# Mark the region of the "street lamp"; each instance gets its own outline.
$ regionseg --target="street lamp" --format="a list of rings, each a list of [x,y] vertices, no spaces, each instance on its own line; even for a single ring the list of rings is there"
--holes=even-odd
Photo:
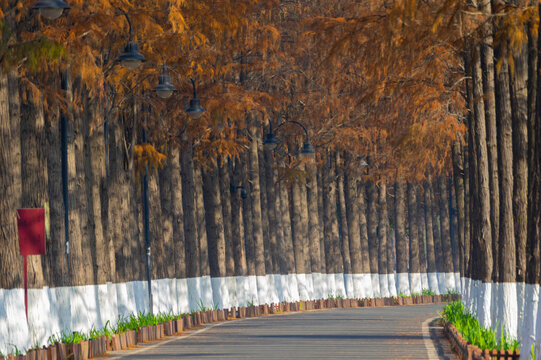
[[[70,9],[70,6],[66,4],[63,0],[39,0],[32,8],[32,10],[39,10],[40,15],[50,20],[53,20],[58,18],[61,16],[65,9]]]
[[[363,168],[369,165],[365,157],[361,156],[359,156],[358,155],[359,165]]]
[[[205,111],[200,105],[200,102],[198,98],[197,98],[195,82],[193,79],[190,79],[192,83],[193,87],[193,97],[190,101],[190,105],[185,111],[190,118],[194,120],[201,118],[201,117]]]
[[[169,75],[167,73],[166,65],[164,62],[163,67],[162,73],[159,77],[159,81],[158,84],[153,90],[160,98],[164,99],[168,99],[173,93],[177,91],[177,89],[171,84],[171,80]]]
[[[129,69],[135,69],[139,67],[141,63],[146,61],[143,55],[139,53],[138,44],[134,40],[132,25],[131,21],[127,13],[123,11],[123,14],[126,18],[128,22],[129,26],[129,40],[126,45],[123,53],[119,56],[117,60],[121,63],[121,65]]]
[[[248,193],[245,187],[241,185],[242,186],[236,186],[231,183],[230,185],[230,189],[231,195],[235,195],[236,191],[236,190],[241,189],[241,193],[240,191],[241,197],[242,199],[246,199],[248,197]]]
[[[301,127],[305,134],[305,141],[302,149],[300,152],[301,156],[308,157],[313,156],[315,152],[309,140],[309,135],[307,130],[304,125],[296,121],[287,120],[280,125],[275,129],[277,130],[286,124],[291,123]],[[270,126],[270,132],[266,134],[265,139],[263,142],[264,147],[269,150],[275,150],[279,143],[277,140],[272,128],[272,123]]]

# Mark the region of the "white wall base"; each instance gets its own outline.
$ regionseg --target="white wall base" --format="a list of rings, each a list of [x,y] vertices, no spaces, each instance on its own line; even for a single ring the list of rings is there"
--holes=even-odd
[[[212,288],[213,302],[214,306],[220,309],[229,308],[229,291],[226,277],[211,277],[211,284]]]
[[[248,279],[248,277],[242,276],[239,276],[235,277],[237,289],[237,301],[239,306],[247,306],[247,301],[249,300],[250,286]]]
[[[338,274],[334,274],[335,278],[336,294],[336,296],[340,296],[345,298],[347,296],[346,292],[344,274],[342,273],[336,273]]]
[[[190,311],[189,301],[188,288],[188,284],[187,279],[176,279],[177,285],[178,308],[177,313],[181,314],[182,313],[189,313]]]
[[[334,297],[337,295],[336,284],[336,279],[335,274],[326,274],[327,280],[327,288],[328,292],[324,297],[324,298],[328,298],[332,296]]]
[[[373,297],[377,298],[381,297],[381,292],[380,285],[379,274],[370,274],[371,280],[372,289],[373,293]]]
[[[229,277],[226,277],[226,285],[228,289],[229,299],[229,307],[236,307],[238,306],[237,295],[237,286],[235,277],[231,276],[227,276]]]
[[[455,283],[455,291],[459,293],[461,292],[461,280],[460,273],[456,272],[454,273]]]
[[[322,299],[326,299],[328,296],[329,292],[328,285],[327,274],[323,273],[321,273],[320,276],[321,281],[320,282],[320,298]]]
[[[30,332],[27,324],[24,320],[26,317],[24,303],[24,289],[12,289],[10,290],[4,290],[3,302],[6,316],[7,329],[9,334],[4,344],[5,354],[12,352],[15,346],[20,350],[29,348],[32,344],[30,342]],[[0,347],[2,342],[5,339],[0,339]],[[0,312],[0,319],[2,315]]]
[[[428,274],[424,272],[420,274],[421,276],[421,292],[422,290],[423,289],[429,289]]]
[[[389,292],[391,297],[396,297],[397,295],[397,287],[395,278],[395,274],[394,273],[392,274],[388,274],[389,288]]]
[[[418,273],[412,273],[410,274],[409,275],[410,285],[410,289],[411,293],[419,294],[421,293],[423,288],[422,285],[422,274]]]
[[[312,276],[313,292],[313,299],[315,300],[324,298],[323,297],[323,293],[322,288],[323,278],[321,273],[312,273],[311,276]]]
[[[247,299],[246,299],[248,304],[259,305],[259,297],[258,290],[257,277],[254,275],[248,276],[248,278],[249,290],[247,294]]]
[[[344,280],[345,290],[347,298],[354,298],[354,291],[353,278],[352,274],[346,274],[348,273],[344,274]]]
[[[306,274],[297,274],[297,280],[299,295],[300,300],[305,301],[309,300],[309,294],[307,281],[306,276]]]
[[[410,274],[406,273],[398,273],[397,276],[397,281],[398,279],[397,285],[398,289],[398,293],[401,294],[409,296],[410,294]]]
[[[282,278],[280,274],[276,274],[272,275],[274,278],[274,284],[276,289],[277,299],[278,297],[278,302],[280,302],[284,301],[283,298],[283,293]]]
[[[289,289],[289,293],[291,297],[292,298],[288,301],[293,301],[293,302],[301,300],[300,299],[299,292],[298,279],[296,274],[288,274],[287,277],[288,277]]]
[[[437,294],[440,294],[439,288],[438,273],[428,273],[427,276],[428,276],[429,290],[430,290]]]
[[[388,275],[386,274],[379,274],[379,281],[380,293],[380,297],[389,297],[390,295],[389,289],[388,284],[389,286]]]
[[[269,274],[267,275],[266,275],[268,283],[269,283],[269,299],[270,303],[278,303],[279,301],[278,289],[278,285],[276,282],[276,276],[273,274]]]
[[[365,274],[353,274],[352,276],[353,288],[353,293],[352,297],[357,299],[361,299],[366,297],[364,288],[365,284],[364,285]]]

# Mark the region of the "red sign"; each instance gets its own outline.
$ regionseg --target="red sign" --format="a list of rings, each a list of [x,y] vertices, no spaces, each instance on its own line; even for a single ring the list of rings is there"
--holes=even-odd
[[[45,213],[43,208],[29,208],[27,209],[17,209],[17,219],[19,238],[20,255],[45,255]]]

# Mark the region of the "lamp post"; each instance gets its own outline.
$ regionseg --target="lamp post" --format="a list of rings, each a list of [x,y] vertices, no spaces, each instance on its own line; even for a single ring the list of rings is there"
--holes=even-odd
[[[64,229],[65,235],[66,257],[68,272],[70,271],[69,254],[70,245],[69,238],[69,204],[68,181],[68,161],[67,157],[68,129],[67,116],[60,108],[61,144],[61,166],[62,188],[64,207]],[[39,11],[40,15],[50,20],[58,19],[63,14],[65,10],[69,10],[70,6],[61,0],[39,0],[31,9]],[[66,70],[63,77],[61,80],[61,89],[67,92],[68,84],[68,71]]]
[[[185,111],[190,118],[194,120],[201,118],[201,117],[205,111],[200,105],[200,101],[197,97],[195,81],[192,79],[190,79],[192,83],[193,87],[193,97],[190,101],[190,105]]]
[[[248,196],[248,192],[245,187],[241,185],[239,186],[233,185],[231,182],[230,187],[230,189],[231,195],[235,195],[236,191],[239,189],[241,190],[240,194],[242,199],[246,199]]]
[[[301,127],[305,134],[305,139],[302,150],[299,152],[303,156],[310,157],[314,155],[315,152],[311,145],[308,132],[304,125],[299,122],[290,120],[286,120],[278,126],[275,130],[279,129],[283,126],[290,123]],[[270,131],[266,134],[265,139],[263,142],[264,147],[269,150],[275,150],[279,143],[276,138],[276,136],[272,128],[272,122],[270,125]]]

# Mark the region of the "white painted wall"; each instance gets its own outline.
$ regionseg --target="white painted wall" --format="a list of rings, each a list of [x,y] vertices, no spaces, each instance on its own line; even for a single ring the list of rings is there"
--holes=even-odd
[[[147,312],[149,307],[147,284],[145,280],[118,284],[108,283],[104,285],[34,289],[29,290],[29,326],[24,319],[24,293],[22,289],[0,290],[0,353],[9,353],[16,347],[21,350],[37,345],[45,345],[50,335],[69,329],[87,332],[92,328],[102,328],[109,319],[114,326],[120,315],[127,316],[131,313]],[[201,303],[209,309],[215,304],[220,308],[247,305],[248,301],[258,304],[305,299],[325,299],[331,296],[341,296],[353,298],[363,298],[375,295],[392,296],[393,276],[372,274],[298,274],[216,278],[207,277],[184,279],[161,279],[152,281],[154,311],[181,313],[199,309]],[[430,273],[426,278],[431,289],[460,289],[464,305],[479,317],[481,324],[488,326],[501,322],[507,334],[518,337],[523,345],[523,358],[528,358],[532,344],[541,350],[541,309],[539,305],[540,286],[511,283],[497,284],[474,281],[468,278],[457,278],[456,273]],[[399,292],[404,293],[422,285],[422,274],[397,274]]]

